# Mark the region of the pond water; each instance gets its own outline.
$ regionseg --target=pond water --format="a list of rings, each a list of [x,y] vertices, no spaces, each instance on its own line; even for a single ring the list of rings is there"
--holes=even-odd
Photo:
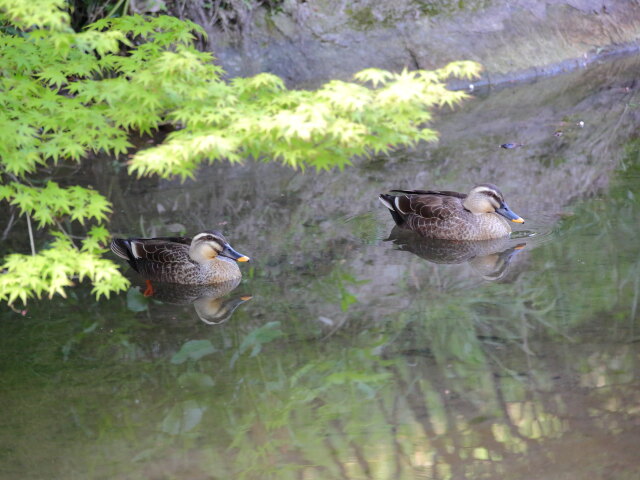
[[[640,432],[640,167],[638,58],[624,58],[558,77],[482,92],[452,112],[440,112],[433,126],[442,134],[439,143],[355,164],[341,172],[297,172],[270,164],[205,165],[195,180],[184,183],[127,177],[118,161],[94,158],[81,172],[59,169],[58,176],[73,175],[109,195],[114,204],[112,231],[124,235],[166,235],[215,228],[223,231],[235,249],[250,256],[241,284],[194,292],[165,291],[150,299],[140,295],[141,281],[129,271],[135,286],[126,294],[96,302],[87,285],[79,285],[64,298],[31,302],[22,313],[5,309],[0,316],[0,479],[389,479],[440,478],[445,479],[638,478]],[[465,191],[480,181],[498,184],[512,209],[527,220],[511,238],[472,252],[425,244],[392,231],[393,221],[376,196],[392,188],[427,188]],[[17,223],[3,248],[28,252],[25,226]],[[518,149],[501,149],[502,143],[523,143]]]

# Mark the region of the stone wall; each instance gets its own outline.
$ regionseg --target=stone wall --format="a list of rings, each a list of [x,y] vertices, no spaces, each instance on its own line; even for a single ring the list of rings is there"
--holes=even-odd
[[[335,0],[286,0],[278,11],[256,10],[246,14],[244,26],[233,34],[208,26],[208,46],[231,76],[271,72],[283,77],[290,85],[312,86],[330,79],[349,79],[353,73],[365,68],[374,67],[396,70],[404,68],[438,68],[451,61],[465,59],[479,61],[485,68],[482,83],[496,83],[552,73],[581,66],[607,53],[637,48],[640,44],[640,3],[636,0],[481,0],[464,2],[443,0],[365,0],[357,1]]]

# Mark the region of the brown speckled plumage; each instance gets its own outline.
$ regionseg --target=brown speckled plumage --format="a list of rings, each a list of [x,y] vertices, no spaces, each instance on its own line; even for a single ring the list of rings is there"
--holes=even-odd
[[[425,191],[419,190],[407,191],[401,190],[393,191],[389,194],[381,194],[380,199],[390,211],[398,226],[412,230],[425,237],[449,240],[486,240],[508,236],[512,230],[504,215],[511,215],[509,218],[520,223],[524,222],[508,208],[500,191],[492,184],[482,184],[474,187],[468,195],[449,191]]]
[[[245,261],[249,259],[234,250],[219,232],[211,231],[205,231],[192,238],[186,237],[132,238],[127,239],[115,238],[111,244],[112,251],[117,255],[127,260],[131,267],[148,280],[173,283],[196,285],[207,285],[230,281],[241,277],[241,273],[236,261]]]

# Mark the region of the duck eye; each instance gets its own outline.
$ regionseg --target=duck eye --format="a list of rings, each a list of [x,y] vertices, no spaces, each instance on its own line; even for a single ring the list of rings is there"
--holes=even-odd
[[[499,208],[502,204],[503,203],[501,199],[500,199],[498,195],[491,193],[487,193],[487,197],[490,199],[490,203],[493,205],[497,204],[498,205],[494,208]]]

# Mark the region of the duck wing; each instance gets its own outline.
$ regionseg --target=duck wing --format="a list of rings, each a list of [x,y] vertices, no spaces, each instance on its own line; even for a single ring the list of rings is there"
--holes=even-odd
[[[146,270],[143,265],[156,264],[175,264],[194,263],[189,256],[189,247],[191,242],[191,238],[181,237],[160,237],[147,239],[135,238],[128,239],[114,238],[111,244],[111,250],[117,255],[127,260],[131,266],[135,270],[141,273],[141,269]]]
[[[418,191],[402,191],[402,193],[395,195],[394,204],[396,211],[403,217],[410,215],[416,215],[423,218],[430,219],[446,219],[462,208],[462,199],[466,198],[466,195],[455,192],[435,191]]]
[[[148,239],[135,239],[138,240],[143,240],[158,241],[170,243],[179,243],[187,245],[190,245],[192,241],[192,237],[178,236],[180,237],[156,237]]]
[[[457,198],[461,199],[465,199],[467,196],[467,194],[451,191],[434,191],[428,190],[430,191],[420,190],[392,190],[391,193],[399,193],[409,195],[428,195],[445,196]]]

